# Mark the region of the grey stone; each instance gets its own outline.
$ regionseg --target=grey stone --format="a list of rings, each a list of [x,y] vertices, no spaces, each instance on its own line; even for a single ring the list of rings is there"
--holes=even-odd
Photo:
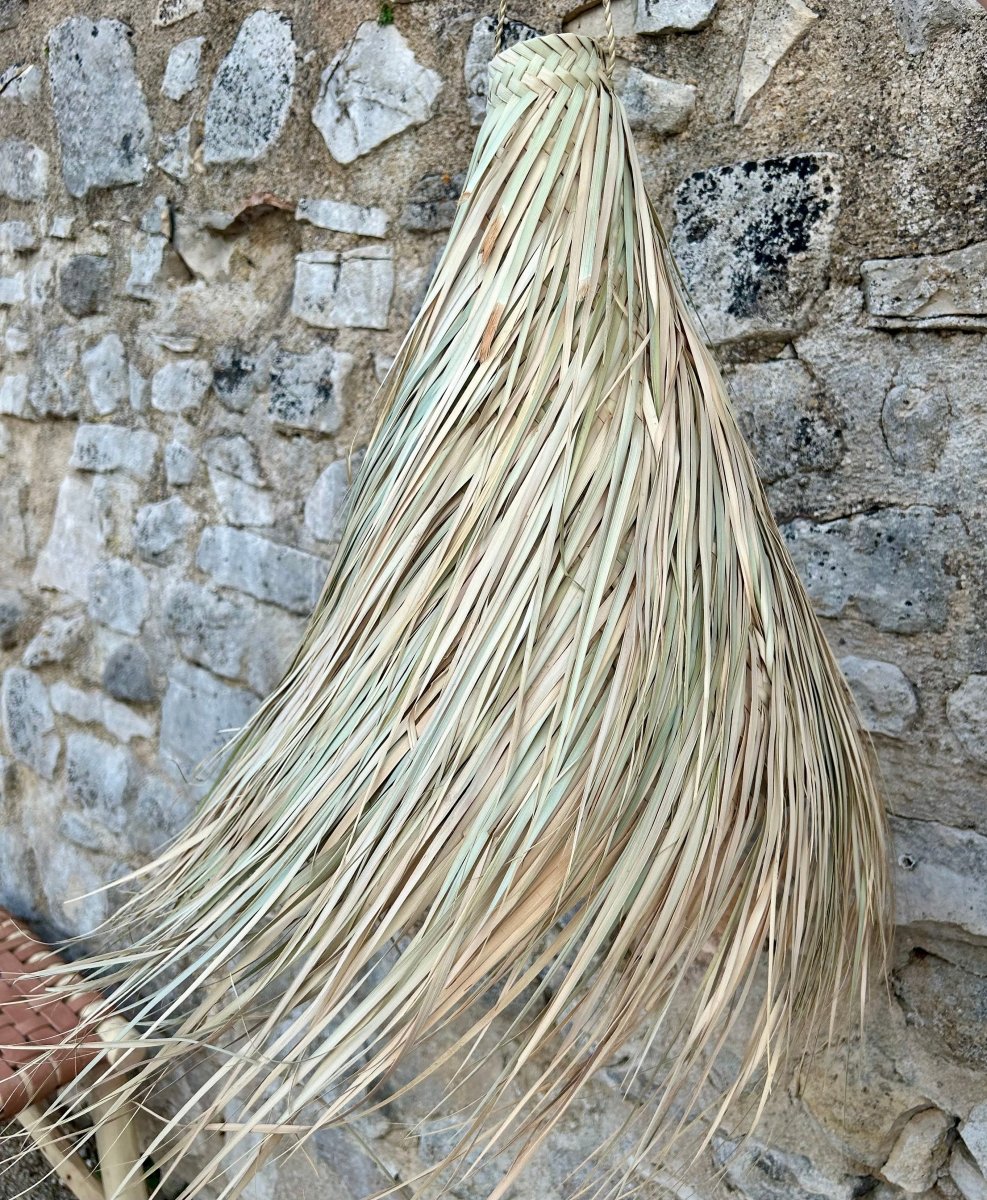
[[[46,334],[42,341],[34,373],[29,383],[29,400],[37,415],[56,418],[73,417],[78,413],[80,406],[80,382],[78,378],[79,344],[76,330],[68,325],[56,327]]]
[[[845,451],[843,418],[819,391],[805,367],[796,359],[778,359],[767,362],[743,364],[729,376],[728,385],[742,431],[754,455],[761,478],[767,483],[809,472],[830,471],[840,463]]]
[[[69,800],[80,806],[86,813],[112,832],[119,833],[125,829],[127,818],[124,803],[132,768],[132,758],[128,751],[85,733],[71,733],[66,740],[66,789]]]
[[[146,560],[154,562],[168,561],[171,557],[170,552],[185,539],[195,523],[195,512],[178,497],[171,497],[164,501],[145,505],[138,510],[134,530],[134,542],[139,555]]]
[[[129,396],[129,377],[123,344],[118,334],[109,333],[81,355],[81,364],[94,410],[103,415],[110,414],[127,401]]]
[[[19,220],[0,222],[0,252],[15,253],[25,253],[37,249],[39,243],[37,233],[34,227],[30,222]]]
[[[125,293],[137,299],[152,300],[156,294],[156,285],[162,266],[164,251],[167,245],[167,238],[161,235],[141,235],[136,238],[130,252],[130,273],[125,284]]]
[[[785,524],[782,532],[818,613],[828,617],[841,616],[851,604],[876,628],[899,634],[944,629],[956,581],[946,572],[946,553],[965,537],[961,520],[953,515],[940,517],[929,507],[918,505],[907,508],[892,508],[818,524],[801,519]]]
[[[150,855],[157,853],[182,830],[194,814],[195,804],[192,797],[181,791],[159,776],[149,775],[141,781],[131,813],[127,831],[129,841],[139,853]]]
[[[698,171],[684,180],[675,193],[676,224],[670,243],[708,337],[717,343],[758,335],[795,333],[804,325],[809,309],[826,286],[833,233],[839,205],[839,189],[829,155],[803,154],[738,163]]]
[[[177,585],[168,595],[165,610],[165,620],[170,631],[177,639],[183,655],[219,675],[233,678],[240,675],[250,631],[250,624],[245,607],[196,584],[186,582]]]
[[[352,356],[321,346],[305,355],[280,349],[275,356],[271,374],[271,386],[268,412],[276,425],[333,434],[341,428],[343,417],[343,388],[352,366]]]
[[[207,528],[201,537],[196,561],[199,568],[211,576],[220,585],[227,586],[301,614],[308,614],[315,605],[328,570],[328,563],[322,559],[287,546],[281,545],[244,530],[220,526]]]
[[[261,157],[279,137],[287,119],[292,97],[295,71],[295,49],[290,20],[282,13],[259,10],[249,15],[241,26],[233,46],[219,67],[210,92],[205,118],[204,159],[207,163],[254,161]]]
[[[970,830],[958,830],[931,820],[911,820],[892,815],[890,822],[894,841],[896,920],[899,926],[917,926],[935,931],[938,936],[957,936],[977,942],[987,939],[987,838]]]
[[[295,212],[296,219],[332,231],[379,238],[386,237],[388,221],[387,213],[383,209],[323,198],[299,199]]]
[[[748,29],[735,103],[734,122],[739,125],[748,114],[752,101],[769,80],[774,69],[781,60],[806,34],[818,15],[800,0],[756,0]]]
[[[72,686],[64,681],[57,681],[51,688],[51,703],[55,711],[81,724],[99,724],[116,739],[125,743],[135,738],[150,739],[154,733],[154,726],[150,721],[134,712],[125,704],[120,703],[97,691],[86,691]]]
[[[888,1181],[910,1194],[924,1193],[935,1183],[949,1150],[949,1136],[953,1128],[953,1118],[935,1108],[928,1108],[914,1115],[904,1127],[882,1171]]]
[[[265,527],[274,524],[274,510],[270,495],[261,489],[219,469],[210,468],[209,475],[212,488],[226,522],[235,526]]]
[[[77,429],[70,466],[78,470],[101,473],[122,470],[144,480],[151,475],[158,449],[158,437],[148,430],[133,430],[123,426],[114,425],[82,424]]]
[[[102,685],[111,697],[121,701],[141,703],[150,703],[156,699],[156,691],[153,682],[150,663],[146,652],[138,643],[123,642],[110,653],[104,665],[101,679]]]
[[[234,238],[223,236],[204,223],[201,217],[189,217],[178,210],[175,215],[173,246],[184,264],[192,274],[208,282],[214,282],[227,279],[236,243]]]
[[[20,637],[21,629],[27,612],[23,597],[16,591],[9,589],[2,589],[0,593],[0,649],[11,649],[16,645]]]
[[[194,480],[198,465],[198,456],[191,448],[177,441],[172,441],[165,447],[165,466],[166,480],[170,486],[186,486]]]
[[[256,486],[264,486],[265,479],[259,463],[256,450],[250,441],[242,435],[224,435],[209,439],[204,445],[204,457],[209,467]]]
[[[981,1172],[987,1172],[987,1101],[974,1106],[959,1127],[959,1132],[964,1144],[977,1164]]]
[[[10,102],[15,102],[28,106],[34,105],[41,93],[41,70],[36,64],[26,63],[16,63],[0,72],[0,99]]]
[[[977,763],[987,767],[987,675],[972,674],[947,698],[947,715],[950,727],[968,756]]]
[[[248,409],[256,393],[259,380],[259,364],[255,358],[238,346],[227,346],[219,350],[214,361],[212,381],[213,389],[222,404],[231,411],[243,412]]]
[[[301,617],[277,610],[261,610],[249,630],[246,650],[245,675],[249,686],[260,695],[267,695],[282,680],[298,649],[304,633],[305,623]]]
[[[472,125],[480,125],[486,111],[489,63],[497,51],[496,40],[497,17],[492,15],[481,18],[473,26],[465,57],[464,70]],[[504,24],[501,46],[504,50],[518,42],[540,36],[541,31],[519,21],[507,19]]]
[[[73,231],[75,219],[73,215],[63,215],[53,216],[48,232],[48,236],[58,239],[71,239],[73,236]]]
[[[15,757],[45,779],[53,777],[60,749],[60,740],[55,733],[54,718],[46,689],[38,676],[30,671],[12,667],[4,673],[0,693],[0,708],[2,712],[2,725],[9,749]]]
[[[147,584],[141,572],[131,564],[121,559],[111,559],[96,565],[91,572],[89,582],[89,613],[93,620],[125,634],[136,636],[140,631],[148,611],[148,593]]]
[[[840,658],[840,665],[852,692],[865,729],[872,733],[900,739],[914,724],[918,711],[918,706],[914,688],[901,669],[894,664],[851,655]]]
[[[365,21],[359,27],[354,37],[336,56],[322,74],[319,95],[311,116],[334,159],[343,164],[353,161],[406,129],[426,122],[434,113],[443,82],[437,73],[420,65],[408,44],[394,25],[382,25],[375,21]]]
[[[950,1178],[960,1193],[964,1200],[987,1200],[987,1179],[961,1144],[956,1144],[951,1153],[948,1166]]]
[[[147,167],[152,135],[151,123],[142,88],[136,73],[129,28],[117,20],[103,19],[94,22],[82,16],[65,18],[48,36],[48,61],[55,117],[61,151],[62,173],[68,193],[79,198],[93,188],[103,188],[142,182]]]
[[[314,251],[296,255],[292,312],[310,325],[322,328],[353,328],[386,329],[394,285],[393,257],[390,246],[356,248],[343,254],[331,251]]]
[[[844,1174],[836,1178],[825,1175],[807,1155],[789,1151],[751,1139],[743,1143],[719,1136],[714,1142],[713,1161],[722,1170],[733,1189],[750,1200],[853,1200],[862,1194],[870,1181],[866,1176]]]
[[[937,463],[947,440],[949,429],[950,404],[945,391],[937,387],[902,384],[894,387],[889,391],[882,408],[881,423],[884,438],[891,456],[899,466],[922,470],[932,469]]]
[[[22,657],[23,666],[31,668],[66,661],[76,650],[81,643],[86,625],[85,615],[81,613],[71,613],[66,615],[54,614],[44,620],[37,634],[28,644]]]
[[[637,33],[649,34],[698,29],[708,24],[712,16],[718,0],[637,0],[635,27]]]
[[[964,31],[983,18],[983,9],[976,0],[891,0],[891,10],[897,30],[909,54],[915,55],[923,52],[944,33]]]
[[[39,556],[34,575],[34,585],[43,588],[52,588],[73,595],[86,603],[89,598],[89,575],[103,554],[107,532],[98,500],[91,485],[77,476],[69,475],[62,482],[59,489],[51,532],[44,548]]]
[[[0,0],[0,32],[16,27],[27,10],[27,0]]]
[[[160,411],[174,413],[197,409],[201,404],[212,381],[212,369],[206,361],[193,359],[166,364],[154,373],[151,383],[151,406]]]
[[[160,27],[167,27],[203,11],[204,0],[158,0],[155,13],[154,24]]]
[[[4,347],[12,355],[18,355],[26,353],[31,348],[31,340],[29,334],[23,328],[11,325],[4,334]]]
[[[161,156],[157,162],[158,167],[173,179],[183,182],[188,178],[191,168],[191,124],[186,124],[170,134],[159,135],[159,145]]]
[[[22,373],[0,377],[0,415],[11,416],[27,419],[33,419],[35,415],[28,402],[28,377]]]
[[[987,241],[981,241],[943,254],[868,260],[861,265],[866,306],[871,326],[892,329],[987,329]]]
[[[47,154],[37,146],[18,138],[8,138],[0,141],[0,196],[19,202],[27,202],[41,200],[47,192],[49,162]]]
[[[338,541],[342,531],[342,523],[349,492],[349,471],[346,462],[336,461],[323,471],[305,501],[305,525],[315,538],[329,542]]]
[[[224,684],[204,670],[184,664],[176,664],[169,673],[168,686],[162,705],[161,752],[165,759],[171,760],[183,775],[204,766],[250,718],[258,706],[259,700],[253,693]]]
[[[197,87],[201,58],[205,38],[200,36],[187,39],[177,44],[170,51],[162,83],[162,93],[170,99],[177,102]]]
[[[59,299],[63,307],[74,316],[81,317],[92,315],[105,309],[111,293],[112,267],[110,259],[101,255],[82,254],[73,256],[61,269],[59,275]]]
[[[620,61],[615,72],[615,85],[626,110],[630,127],[634,130],[657,135],[670,135],[681,131],[687,125],[695,110],[697,89],[692,85],[684,84],[649,73]]]
[[[429,172],[418,180],[410,192],[400,219],[401,227],[414,232],[437,232],[451,228],[455,218],[459,197],[465,182],[465,173],[450,174],[441,172]]]
[[[23,303],[26,297],[24,272],[19,272],[11,276],[0,276],[0,307],[11,307]]]

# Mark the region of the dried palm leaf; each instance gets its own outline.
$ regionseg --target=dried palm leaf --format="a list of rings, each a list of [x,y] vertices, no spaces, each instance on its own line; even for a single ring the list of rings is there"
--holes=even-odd
[[[128,951],[93,961],[119,981],[115,999],[156,1054],[129,1088],[138,1091],[203,1044],[218,1047],[215,1073],[163,1127],[150,1152],[168,1174],[205,1127],[225,1129],[224,1150],[188,1183],[187,1197],[224,1169],[232,1197],[255,1169],[255,1141],[343,1120],[367,1106],[412,1050],[456,1020],[464,1031],[424,1074],[454,1060],[491,1077],[450,1158],[509,1145],[517,1155],[499,1196],[587,1081],[645,1023],[662,1030],[686,980],[701,975],[631,1159],[649,1154],[666,1129],[677,1092],[694,1099],[767,954],[767,979],[746,1057],[712,1121],[756,1078],[765,1096],[792,1048],[797,1059],[882,955],[887,892],[884,819],[849,695],[776,529],[714,364],[688,313],[644,185],[624,113],[592,40],[564,34],[517,44],[492,62],[489,106],[451,237],[422,309],[384,386],[382,409],[323,595],[286,677],[243,731],[201,811],[123,915],[145,930]],[[314,1124],[304,1114],[329,1095]]]

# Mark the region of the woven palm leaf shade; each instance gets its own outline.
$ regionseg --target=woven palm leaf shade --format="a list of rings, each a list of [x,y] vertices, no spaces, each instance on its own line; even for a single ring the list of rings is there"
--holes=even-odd
[[[232,1196],[282,1134],[309,1128],[309,1105],[323,1100],[319,1125],[344,1119],[371,1103],[411,1050],[454,1023],[461,1036],[424,1068],[484,1073],[483,1098],[464,1114],[456,1155],[511,1147],[518,1171],[582,1086],[642,1025],[660,1029],[692,978],[683,1024],[630,1159],[654,1152],[677,1092],[693,1097],[766,956],[766,988],[755,997],[751,1046],[722,1105],[757,1078],[768,1089],[793,1048],[797,1059],[881,956],[886,894],[884,819],[849,695],[775,527],[713,361],[689,316],[644,186],[626,118],[594,41],[563,34],[519,43],[493,60],[487,112],[450,239],[423,306],[382,390],[380,415],[324,592],[288,674],[238,738],[219,780],[186,834],[152,869],[141,897],[122,913],[146,930],[127,952],[96,961],[120,982],[116,998],[157,1054],[130,1088],[142,1089],[194,1047],[219,1046],[212,1075],[148,1148],[167,1176],[204,1127],[225,1129],[224,1154],[189,1180],[188,1197],[221,1168]]]

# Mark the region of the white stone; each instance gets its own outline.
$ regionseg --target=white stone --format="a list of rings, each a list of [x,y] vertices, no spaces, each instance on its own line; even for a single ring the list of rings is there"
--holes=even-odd
[[[893,816],[891,820],[897,866],[896,879],[896,922],[902,926],[933,927],[948,936],[956,936],[958,931],[964,938],[981,941],[987,940],[987,838],[971,830],[958,830],[934,821],[914,820]]]
[[[319,540],[329,542],[338,541],[342,530],[342,520],[349,491],[349,472],[346,461],[338,461],[333,463],[322,473],[306,499],[305,506],[305,524],[311,534]]]
[[[34,672],[12,667],[4,673],[0,694],[0,711],[3,729],[11,754],[45,779],[53,777],[60,749],[60,740],[54,732],[54,720],[47,692],[40,678]]]
[[[472,125],[480,125],[486,111],[489,65],[497,50],[495,43],[497,20],[496,16],[487,16],[477,20],[473,26],[465,57],[464,70]],[[539,36],[540,31],[522,22],[508,19],[504,24],[501,46],[504,50],[519,42]]]
[[[748,113],[752,101],[768,81],[774,69],[788,51],[803,38],[818,15],[800,0],[756,0],[748,30],[735,104],[734,121],[739,125]]]
[[[81,612],[65,615],[55,614],[45,619],[36,635],[28,644],[22,657],[23,666],[31,668],[65,661],[77,648],[81,640],[86,624],[86,618]]]
[[[122,341],[117,333],[110,333],[89,349],[83,352],[80,359],[92,403],[95,410],[102,415],[110,414],[129,399],[129,381],[126,358]]]
[[[840,664],[852,692],[865,729],[872,733],[900,739],[913,724],[917,716],[918,706],[913,686],[898,666],[893,664],[850,655],[842,658]]]
[[[161,753],[164,760],[171,763],[183,777],[203,769],[249,719],[260,703],[253,693],[226,685],[202,669],[179,663],[172,667],[162,707],[161,730]],[[220,762],[213,761],[209,763],[215,771]]]
[[[226,522],[234,526],[266,527],[274,524],[274,511],[270,494],[257,487],[221,470],[210,468],[209,475],[212,488]]]
[[[984,10],[977,0],[891,0],[891,10],[897,30],[909,53],[913,55],[924,52],[942,34],[966,30],[979,21],[984,20]]]
[[[89,575],[103,555],[107,533],[98,497],[90,483],[75,475],[68,475],[60,485],[52,527],[47,543],[39,555],[33,579],[36,586],[66,592],[85,602],[89,600]]]
[[[83,16],[66,17],[48,36],[48,64],[56,125],[60,144],[63,180],[71,196],[82,197],[90,190],[142,182],[147,167],[152,135],[151,122],[141,85],[136,73],[129,29],[120,21],[105,18],[94,22]]]
[[[4,348],[12,355],[18,355],[26,353],[30,349],[31,340],[27,331],[17,326],[11,325],[4,334]]]
[[[19,138],[8,138],[0,142],[0,196],[19,202],[37,201],[43,198],[47,191],[49,164],[48,155],[38,147]]]
[[[911,1194],[922,1193],[933,1187],[948,1150],[948,1138],[953,1126],[952,1118],[938,1109],[930,1108],[918,1113],[909,1120],[900,1134],[881,1172],[887,1180]]]
[[[959,1132],[965,1146],[969,1150],[981,1172],[987,1174],[987,1100],[973,1107],[966,1118],[959,1127]]]
[[[202,53],[205,38],[200,36],[187,39],[174,46],[170,52],[163,78],[161,91],[166,97],[177,102],[197,87]]]
[[[186,486],[193,481],[198,465],[198,457],[193,449],[177,441],[172,441],[165,447],[165,464],[166,480],[170,486]]]
[[[964,1200],[987,1200],[987,1179],[965,1150],[961,1144],[957,1144],[952,1151],[949,1162],[949,1175],[961,1194]]]
[[[165,606],[165,620],[170,633],[177,639],[182,653],[185,657],[221,676],[236,677],[240,674],[250,635],[249,615],[244,604],[232,601],[193,583],[181,582],[168,594]]]
[[[146,479],[151,475],[158,449],[158,437],[148,430],[133,430],[126,427],[113,425],[82,424],[77,429],[70,467],[80,470],[100,473],[123,470],[139,478]]]
[[[236,245],[235,240],[221,235],[199,221],[177,213],[172,245],[192,274],[210,282],[227,279],[229,272],[230,264]]]
[[[271,371],[271,384],[268,414],[277,426],[335,434],[342,425],[344,408],[343,391],[353,364],[352,356],[334,350],[328,346],[320,346],[305,355],[280,349],[275,356]]]
[[[184,541],[195,523],[195,513],[180,497],[173,496],[163,501],[142,506],[136,514],[134,533],[135,547],[142,558],[156,562],[165,561],[171,550]]]
[[[10,276],[0,276],[0,307],[18,305],[26,299],[25,284],[25,277],[23,272],[19,272]]]
[[[355,36],[339,53],[322,74],[320,92],[311,116],[334,159],[343,164],[353,161],[409,127],[422,124],[433,115],[442,84],[439,74],[419,64],[408,44],[394,25],[381,25],[375,21],[364,21]]]
[[[319,596],[328,568],[327,561],[288,546],[272,542],[253,533],[224,526],[214,526],[205,530],[201,538],[195,564],[219,585],[229,587],[303,615],[310,613]]]
[[[203,157],[206,164],[258,160],[280,136],[290,110],[295,72],[295,48],[290,21],[284,13],[258,10],[245,19],[229,52],[218,69],[210,92],[205,116]]]
[[[0,415],[14,416],[30,420],[34,415],[30,408],[28,400],[28,377],[23,374],[13,374],[0,377]]]
[[[148,300],[153,299],[156,291],[155,285],[162,266],[164,252],[168,239],[160,235],[148,235],[138,234],[130,252],[130,272],[124,289],[127,294],[136,298]]]
[[[987,674],[970,674],[962,685],[950,694],[947,700],[947,714],[949,725],[968,756],[979,764],[987,766]]]
[[[318,227],[338,232],[380,238],[386,237],[388,222],[387,214],[383,209],[359,205],[331,199],[303,198],[298,201],[295,214],[297,220],[304,221]]]
[[[638,0],[635,27],[637,33],[652,34],[675,30],[693,30],[701,28],[711,20],[717,0]]]
[[[987,241],[982,241],[941,254],[864,261],[861,266],[866,305],[871,324],[879,328],[902,329],[987,329]]]
[[[22,253],[38,249],[38,234],[30,222],[19,220],[0,222],[0,252],[13,253]]]
[[[89,577],[89,614],[93,620],[119,632],[133,636],[139,635],[150,605],[147,583],[141,572],[126,560],[115,558],[98,563],[92,570]]]
[[[638,131],[659,135],[667,135],[679,132],[686,126],[695,110],[697,89],[693,86],[666,79],[646,72],[620,61],[615,71],[615,85],[626,110],[631,128]]]
[[[160,135],[159,142],[162,156],[157,163],[158,167],[168,175],[179,181],[184,181],[188,178],[191,168],[190,140],[191,136],[191,124],[186,124],[169,135]]]
[[[42,70],[35,64],[27,63],[16,63],[0,72],[0,100],[19,103],[28,106],[33,105],[41,93]]]
[[[292,312],[307,323],[320,328],[355,328],[386,329],[394,287],[394,270],[391,247],[360,247],[342,254],[332,251],[315,251],[296,255]]]
[[[48,235],[53,238],[60,239],[72,239],[75,219],[73,215],[56,215],[52,220],[48,231]]]
[[[160,27],[167,27],[203,11],[204,0],[157,0],[156,12],[153,24]]]
[[[218,470],[245,482],[257,486],[264,486],[265,478],[259,463],[255,448],[247,438],[241,435],[224,435],[209,439],[204,446],[204,457],[210,469]]]
[[[129,707],[97,691],[86,691],[70,685],[64,681],[56,681],[50,689],[51,704],[55,711],[81,724],[98,724],[119,741],[127,743],[136,738],[151,739],[156,731],[153,723],[135,712]]]
[[[211,382],[212,372],[208,362],[193,359],[166,364],[155,373],[151,382],[151,406],[160,411],[174,413],[197,409],[206,395]]]

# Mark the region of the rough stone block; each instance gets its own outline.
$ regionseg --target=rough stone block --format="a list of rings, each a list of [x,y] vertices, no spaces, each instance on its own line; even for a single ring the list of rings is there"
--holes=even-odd
[[[949,725],[967,755],[978,764],[987,767],[987,675],[972,674],[947,698],[947,714]]]
[[[987,329],[987,241],[981,241],[943,254],[868,260],[861,264],[865,301],[871,324],[879,328],[904,329]]]
[[[151,382],[151,406],[160,411],[174,413],[197,409],[204,398],[212,380],[212,371],[208,362],[193,359],[168,363],[155,372]]]
[[[37,415],[56,418],[73,417],[79,412],[81,386],[78,378],[79,346],[76,329],[70,326],[58,326],[45,335],[42,340],[37,363],[29,385],[29,400]]]
[[[253,533],[224,526],[215,526],[205,530],[200,541],[196,561],[199,568],[211,576],[218,585],[227,586],[301,614],[308,614],[315,605],[328,570],[325,560],[290,547],[272,542]]]
[[[790,157],[748,161],[698,171],[684,180],[675,193],[676,223],[670,243],[708,337],[718,343],[757,335],[795,333],[804,326],[809,309],[826,286],[832,239],[839,205],[839,190],[830,155],[802,154]]]
[[[150,662],[146,652],[138,643],[123,642],[108,655],[102,671],[102,685],[113,698],[125,702],[148,703],[155,701],[157,693],[153,682]]]
[[[295,50],[290,21],[283,13],[260,10],[249,15],[242,24],[232,48],[220,65],[213,82],[206,110],[203,155],[206,163],[254,161],[261,157],[278,138],[287,119],[292,98],[295,70]]]
[[[182,182],[188,179],[191,169],[191,124],[185,124],[170,134],[160,134],[159,139],[159,147],[161,155],[157,162],[157,166],[173,179]]]
[[[697,89],[693,86],[660,77],[621,62],[615,72],[615,85],[625,107],[631,129],[641,132],[665,136],[680,132],[687,125],[695,110]]]
[[[28,644],[22,657],[23,666],[31,668],[63,662],[75,653],[82,641],[86,626],[85,614],[80,613],[70,613],[65,615],[55,614],[45,619],[36,635]]]
[[[355,36],[333,60],[322,74],[319,95],[311,117],[322,135],[331,155],[340,163],[349,163],[408,128],[425,122],[432,116],[443,83],[438,73],[422,66],[395,25],[382,25],[375,21],[364,21]]]
[[[84,254],[72,256],[59,272],[59,298],[63,308],[74,316],[83,317],[92,315],[105,309],[110,297],[111,289],[112,265],[109,258],[101,255]]]
[[[66,18],[49,33],[48,60],[54,111],[61,153],[63,179],[70,194],[79,198],[93,188],[103,188],[142,182],[147,166],[153,131],[141,85],[136,73],[128,26],[114,19],[93,20],[80,16]]]
[[[27,614],[27,609],[23,598],[17,591],[10,589],[2,589],[0,593],[0,649],[11,649],[18,643],[25,618]]]
[[[34,672],[12,667],[4,673],[0,693],[0,711],[2,715],[2,727],[9,748],[14,757],[45,779],[53,777],[60,750],[60,740],[55,732],[54,719],[47,692],[40,678]]]
[[[164,95],[175,102],[179,101],[197,87],[203,45],[205,41],[205,37],[192,37],[177,44],[170,51],[163,78],[161,91]]]
[[[332,231],[379,238],[386,237],[388,221],[387,213],[383,209],[323,198],[303,198],[298,201],[295,213],[296,219]]]
[[[127,818],[124,801],[133,764],[128,751],[85,733],[71,733],[66,740],[66,789],[69,800],[77,804],[107,829],[119,834],[125,829]]]
[[[81,354],[81,363],[91,401],[96,412],[105,415],[112,413],[129,399],[129,376],[123,343],[118,334],[110,333]]]
[[[234,678],[240,675],[250,633],[249,615],[244,605],[224,598],[206,588],[189,582],[183,582],[175,586],[168,595],[165,608],[165,619],[168,629],[177,638],[182,653],[185,657],[219,675]]]
[[[962,523],[956,515],[940,516],[928,506],[916,505],[909,508],[890,508],[820,524],[800,519],[784,525],[782,532],[818,613],[828,617],[840,616],[852,605],[876,628],[901,634],[944,629],[957,581],[946,571],[946,554],[966,539]]]
[[[145,505],[138,510],[134,528],[134,542],[139,555],[147,561],[158,562],[168,561],[174,548],[184,541],[195,523],[195,512],[178,497],[171,497],[164,501]]]
[[[39,556],[34,575],[34,585],[43,588],[51,588],[68,593],[85,602],[89,600],[89,579],[91,572],[103,556],[107,531],[98,498],[90,483],[74,475],[69,475],[62,482],[59,489],[51,532],[44,548]]]
[[[393,258],[390,247],[360,248],[341,254],[331,251],[312,251],[296,256],[292,312],[310,325],[322,328],[355,328],[386,329],[394,286]]]
[[[902,1131],[882,1172],[886,1179],[911,1194],[923,1193],[933,1186],[949,1151],[949,1137],[954,1123],[951,1117],[936,1108],[928,1108],[912,1117]]]
[[[22,220],[0,221],[0,252],[15,254],[29,253],[37,249],[39,244],[38,235],[32,223]]]
[[[146,480],[152,473],[158,450],[158,437],[148,430],[136,430],[116,425],[82,424],[77,429],[70,466],[78,470],[101,473],[122,470]]]
[[[800,0],[757,0],[749,24],[735,103],[734,120],[737,125],[744,120],[755,97],[769,80],[774,69],[785,55],[804,37],[819,15]]]
[[[305,506],[305,524],[311,534],[319,540],[329,542],[338,541],[341,534],[344,512],[349,493],[349,471],[346,462],[339,461],[332,464],[322,473],[306,499]]]
[[[161,752],[164,759],[169,760],[186,776],[203,768],[248,720],[259,705],[259,700],[253,693],[224,684],[206,671],[184,664],[176,664],[169,673],[168,686],[162,705]]]
[[[327,433],[338,432],[343,420],[343,388],[352,366],[352,356],[321,346],[305,355],[281,349],[276,353],[271,372],[271,385],[268,412],[275,425]]]
[[[138,853],[150,855],[156,854],[185,827],[194,813],[195,801],[186,791],[180,790],[159,776],[149,775],[142,780],[130,813],[127,830],[128,840]]]
[[[987,938],[987,838],[971,830],[958,830],[934,821],[907,819],[892,815],[891,820],[896,865],[896,920],[900,926],[919,926],[936,930],[941,934],[981,941]]]
[[[37,64],[18,62],[0,72],[0,101],[21,104],[27,107],[33,107],[41,95],[42,70]],[[3,1],[9,3],[9,0],[1,0],[0,9]]]
[[[23,202],[37,201],[43,198],[47,191],[49,163],[48,155],[37,146],[18,138],[8,138],[0,141],[0,195],[14,201]]]
[[[455,218],[459,197],[465,182],[465,173],[450,174],[439,172],[429,172],[418,180],[411,190],[400,218],[401,227],[414,232],[437,232],[451,228]]]
[[[851,655],[841,658],[840,664],[852,692],[864,726],[869,732],[900,739],[915,722],[919,710],[914,688],[900,668],[891,663],[872,660]]]
[[[274,524],[274,510],[271,495],[265,491],[217,468],[210,467],[209,474],[212,489],[226,522],[235,526],[265,527]]]
[[[119,632],[134,636],[138,635],[148,612],[148,590],[146,580],[138,569],[124,559],[111,559],[94,566],[89,578],[89,612],[92,619]]]
[[[154,725],[147,719],[135,713],[126,705],[118,702],[97,691],[85,691],[60,680],[53,684],[51,690],[51,704],[55,711],[81,724],[99,724],[117,740],[125,743],[135,738],[150,739],[154,733]]]
[[[682,31],[695,30],[709,24],[718,0],[637,0],[635,31],[640,34],[656,34],[671,31]]]
[[[194,450],[180,442],[172,441],[165,448],[165,464],[166,480],[170,486],[186,486],[194,480],[198,465],[198,457]]]

